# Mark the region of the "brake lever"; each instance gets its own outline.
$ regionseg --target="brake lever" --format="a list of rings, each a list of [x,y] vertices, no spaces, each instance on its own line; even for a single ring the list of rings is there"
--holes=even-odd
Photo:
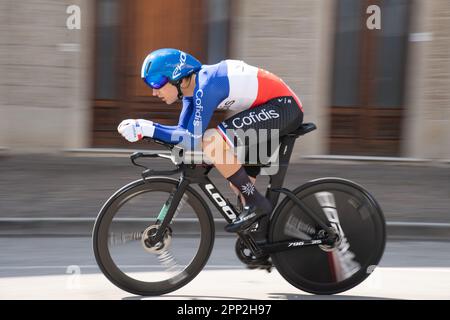
[[[136,166],[143,168],[144,170],[141,175],[144,180],[148,177],[156,175],[173,175],[178,173],[182,171],[181,167],[176,168],[178,169],[170,170],[162,170],[162,171],[150,169],[147,167],[136,162],[137,159],[143,157],[158,158],[165,158],[169,159],[173,161],[172,157],[168,155],[160,154],[157,153],[153,154],[146,154],[142,152],[134,152],[130,157],[132,163]]]
[[[142,152],[134,152],[130,157],[131,161],[133,164],[133,165],[146,169],[148,169],[149,168],[145,166],[137,163],[136,161],[137,159],[142,157],[147,158],[156,158],[160,156],[157,154],[145,154]]]
[[[134,152],[130,157],[131,161],[133,164],[134,165],[145,169],[148,170],[148,167],[144,166],[140,164],[136,163],[136,159],[137,159],[144,156],[145,155],[141,152]]]

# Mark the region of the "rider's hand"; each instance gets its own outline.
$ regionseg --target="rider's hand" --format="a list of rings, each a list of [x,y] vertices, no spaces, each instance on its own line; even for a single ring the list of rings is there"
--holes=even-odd
[[[119,125],[117,129],[120,134],[127,140],[131,142],[135,142],[140,140],[144,137],[153,137],[153,132],[154,134],[155,127],[152,121],[141,119],[127,119],[122,121]]]

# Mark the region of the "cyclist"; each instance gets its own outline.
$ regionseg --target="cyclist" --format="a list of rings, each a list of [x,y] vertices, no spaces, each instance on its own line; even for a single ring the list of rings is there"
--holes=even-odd
[[[173,144],[177,144],[184,148],[201,147],[208,158],[228,181],[235,192],[239,191],[244,206],[241,214],[224,229],[229,232],[235,232],[246,229],[261,219],[268,216],[272,209],[270,202],[253,186],[259,170],[254,167],[243,166],[238,160],[235,154],[235,148],[239,140],[231,133],[237,129],[245,130],[278,129],[279,137],[294,130],[301,125],[303,118],[302,104],[297,96],[280,78],[269,72],[237,60],[225,60],[213,65],[202,65],[196,58],[180,50],[165,48],[150,53],[143,62],[141,76],[145,83],[153,90],[153,94],[170,105],[180,99],[183,105],[177,126],[167,126],[143,119],[126,119],[119,124],[118,131],[128,141],[135,142],[145,137],[149,137]],[[213,130],[207,128],[215,109],[226,109],[231,115]]]

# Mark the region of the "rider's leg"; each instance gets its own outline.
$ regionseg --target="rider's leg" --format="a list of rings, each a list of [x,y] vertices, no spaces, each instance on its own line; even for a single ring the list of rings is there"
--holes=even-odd
[[[242,221],[235,221],[234,227],[246,226],[247,224],[251,224],[251,222],[260,218],[264,215],[270,213],[272,208],[270,202],[262,195],[256,189],[242,165],[238,160],[233,150],[225,141],[216,129],[210,129],[205,132],[203,140],[203,150],[206,157],[213,163],[220,173],[236,187],[240,191],[247,205],[252,208],[258,208],[257,212],[253,211],[249,213],[250,218]],[[247,216],[244,213],[239,220],[241,220]]]
[[[229,181],[229,186],[235,194],[237,196],[238,196],[241,203],[244,207],[246,204],[245,199],[239,189],[236,187],[230,182]],[[250,181],[255,185],[256,179],[256,177],[249,176]]]
[[[256,179],[256,178],[259,174],[261,170],[260,167],[254,167],[244,166],[244,168],[248,175],[253,185],[255,185]],[[238,198],[238,204],[241,205],[241,208],[246,205],[245,199],[239,189],[237,188],[230,182],[229,185]]]
[[[260,155],[264,159],[264,143],[270,142],[270,155],[273,150],[271,145],[279,145],[279,138],[295,130],[302,123],[303,117],[302,107],[297,103],[296,97],[290,96],[283,96],[271,100],[258,106],[240,112],[224,120],[216,129],[208,132],[205,137],[204,152],[212,161],[220,172],[226,178],[241,191],[247,204],[238,220],[232,223],[231,227],[225,229],[229,231],[236,231],[238,225],[242,226],[241,230],[249,226],[262,216],[260,212],[269,213],[271,209],[271,203],[255,189],[246,172],[234,154],[235,150],[239,152],[245,150],[249,158],[249,162],[253,163],[256,154],[258,163]],[[254,205],[258,210],[251,210]]]
[[[256,177],[260,174],[261,168],[257,166],[244,166],[244,168],[247,173],[249,177],[251,182],[255,185],[256,179]],[[229,185],[230,187],[237,196],[238,198],[238,205],[240,205],[240,209],[242,210],[242,208],[246,205],[245,200],[245,199],[239,190],[230,182]]]

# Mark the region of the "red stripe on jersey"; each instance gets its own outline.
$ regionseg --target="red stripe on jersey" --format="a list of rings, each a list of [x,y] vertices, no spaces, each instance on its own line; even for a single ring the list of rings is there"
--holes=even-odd
[[[226,135],[221,129],[220,127],[216,127],[215,129],[216,129],[225,141],[230,147],[234,148],[234,147],[231,143],[229,139]]]
[[[258,91],[256,99],[250,107],[251,108],[258,106],[272,99],[283,96],[292,96],[299,106],[303,113],[302,105],[299,98],[295,94],[280,78],[266,70],[262,69],[258,69],[257,80],[258,78]]]

